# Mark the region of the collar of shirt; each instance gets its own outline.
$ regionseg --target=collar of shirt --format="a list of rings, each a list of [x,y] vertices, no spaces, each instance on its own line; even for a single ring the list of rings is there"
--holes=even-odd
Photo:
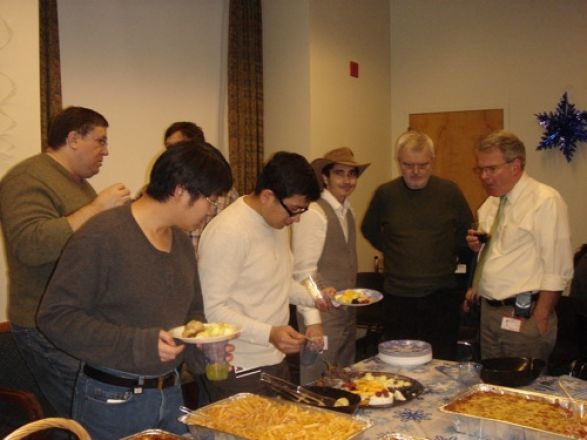
[[[342,204],[332,195],[332,194],[328,189],[324,189],[321,194],[321,198],[330,204],[339,217],[344,218],[346,217],[347,212],[350,208],[350,201],[346,198]]]
[[[506,196],[509,203],[515,203],[523,192],[527,186],[529,182],[529,178],[527,174],[523,171],[522,175],[518,181]]]

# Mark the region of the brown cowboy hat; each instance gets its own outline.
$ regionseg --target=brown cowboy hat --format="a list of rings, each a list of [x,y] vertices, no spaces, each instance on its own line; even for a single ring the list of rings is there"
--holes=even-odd
[[[311,164],[317,174],[319,182],[322,184],[322,170],[328,165],[336,163],[357,168],[359,177],[371,163],[360,163],[356,162],[352,150],[348,147],[340,147],[326,153],[323,158],[315,159]]]

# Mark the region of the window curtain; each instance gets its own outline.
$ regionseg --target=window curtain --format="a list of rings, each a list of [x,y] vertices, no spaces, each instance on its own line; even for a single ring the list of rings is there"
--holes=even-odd
[[[62,110],[61,76],[60,61],[58,17],[57,6],[57,0],[39,0],[40,59],[40,82],[41,104],[41,127],[42,151],[46,149],[47,144],[48,126],[53,117]]]
[[[262,37],[262,25],[261,0],[230,0],[229,7],[228,70],[228,119],[229,157],[236,187],[240,194],[247,194],[254,189],[257,176],[263,164],[263,92]]]

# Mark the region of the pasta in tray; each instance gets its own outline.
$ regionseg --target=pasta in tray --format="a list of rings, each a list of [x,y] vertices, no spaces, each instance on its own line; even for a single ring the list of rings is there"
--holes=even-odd
[[[532,399],[517,395],[501,394],[494,392],[488,392],[478,391],[445,406],[445,410],[488,419],[503,421],[522,426],[583,439],[587,439],[587,421],[583,421],[569,409],[563,407],[557,402],[553,403],[539,399]]]
[[[254,395],[249,395],[242,398],[220,402],[198,410],[186,418],[186,424],[193,424],[240,436],[250,440],[282,440],[286,439],[307,440],[318,438],[333,440],[345,440],[364,430],[368,426],[365,422],[333,412],[313,410],[288,402],[281,402]]]

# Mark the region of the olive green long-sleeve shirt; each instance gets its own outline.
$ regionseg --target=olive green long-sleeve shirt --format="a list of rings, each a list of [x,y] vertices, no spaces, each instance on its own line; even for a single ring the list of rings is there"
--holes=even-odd
[[[3,233],[7,260],[9,285],[8,317],[11,322],[17,325],[30,328],[35,327],[35,315],[42,295],[64,247],[73,233],[66,217],[95,199],[96,193],[90,184],[84,180],[80,182],[76,181],[66,169],[44,152],[21,162],[8,171],[0,183],[0,221]]]
[[[412,190],[407,187],[401,177],[380,186],[374,194],[361,225],[361,230],[366,239],[377,249],[384,253],[384,289],[386,293],[399,296],[423,297],[438,289],[451,288],[455,285],[455,270],[458,256],[468,255],[465,237],[472,220],[472,214],[462,193],[455,183],[432,175],[426,187],[419,190]]]

